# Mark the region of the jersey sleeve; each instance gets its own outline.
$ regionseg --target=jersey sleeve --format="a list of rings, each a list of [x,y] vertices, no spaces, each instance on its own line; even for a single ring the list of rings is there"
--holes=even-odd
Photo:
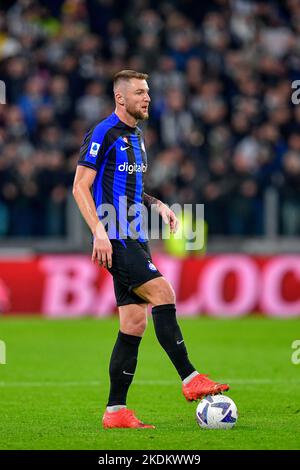
[[[89,130],[85,136],[84,140],[80,149],[80,154],[78,162],[78,165],[86,166],[91,168],[97,171],[100,167],[105,154],[105,137],[107,130],[101,124]]]

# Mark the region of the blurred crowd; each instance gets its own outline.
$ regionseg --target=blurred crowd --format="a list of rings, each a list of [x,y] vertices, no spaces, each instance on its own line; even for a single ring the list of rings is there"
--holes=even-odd
[[[300,235],[300,105],[292,102],[292,81],[300,79],[300,0],[275,1],[219,0],[204,2],[189,0],[162,1],[140,0],[19,0],[0,2],[0,79],[6,84],[6,104],[0,104],[0,236],[59,236],[65,234],[66,207],[82,140],[88,129],[113,111],[112,76],[121,69],[133,69],[148,73],[151,98],[150,119],[143,125],[149,163],[145,187],[146,191],[169,203],[204,203],[210,235],[264,235],[266,212],[270,206],[265,202],[271,199],[278,209],[274,213],[280,234],[293,236]]]

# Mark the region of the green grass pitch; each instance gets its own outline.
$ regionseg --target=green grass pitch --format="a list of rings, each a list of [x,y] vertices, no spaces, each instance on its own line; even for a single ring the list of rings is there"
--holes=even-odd
[[[156,425],[156,430],[102,430],[101,420],[108,393],[108,362],[118,329],[118,318],[100,319],[51,320],[38,318],[2,317],[0,321],[0,339],[6,343],[7,364],[0,366],[0,400],[1,406],[0,449],[91,449],[104,450],[127,449],[152,450],[255,449],[300,449],[299,421],[300,417],[300,366],[292,363],[292,342],[300,337],[300,319],[282,320],[254,317],[230,320],[204,318],[179,319],[191,360],[201,372],[210,374],[212,379],[228,381],[231,387],[228,395],[236,402],[239,412],[238,424],[231,430],[201,430],[195,422],[196,403],[187,403],[181,393],[181,383],[167,356],[156,340],[151,319],[141,345],[136,375],[128,395],[128,407],[134,409],[140,419]]]

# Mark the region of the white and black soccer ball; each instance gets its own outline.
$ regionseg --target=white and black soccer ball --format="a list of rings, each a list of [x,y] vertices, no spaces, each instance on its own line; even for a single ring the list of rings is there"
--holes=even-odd
[[[237,422],[238,414],[237,408],[235,404],[232,399],[224,395],[218,394],[216,395],[208,395],[201,400],[198,405],[196,411],[196,419],[198,424],[201,428],[208,429],[229,429],[233,427]]]

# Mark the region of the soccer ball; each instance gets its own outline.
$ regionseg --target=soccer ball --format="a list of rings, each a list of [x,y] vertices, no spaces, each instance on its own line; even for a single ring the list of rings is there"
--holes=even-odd
[[[236,423],[238,417],[238,413],[237,408],[235,404],[232,399],[224,395],[219,394],[215,395],[208,395],[201,400],[198,405],[196,411],[196,419],[198,424],[201,428],[208,429],[229,429],[233,427]]]

